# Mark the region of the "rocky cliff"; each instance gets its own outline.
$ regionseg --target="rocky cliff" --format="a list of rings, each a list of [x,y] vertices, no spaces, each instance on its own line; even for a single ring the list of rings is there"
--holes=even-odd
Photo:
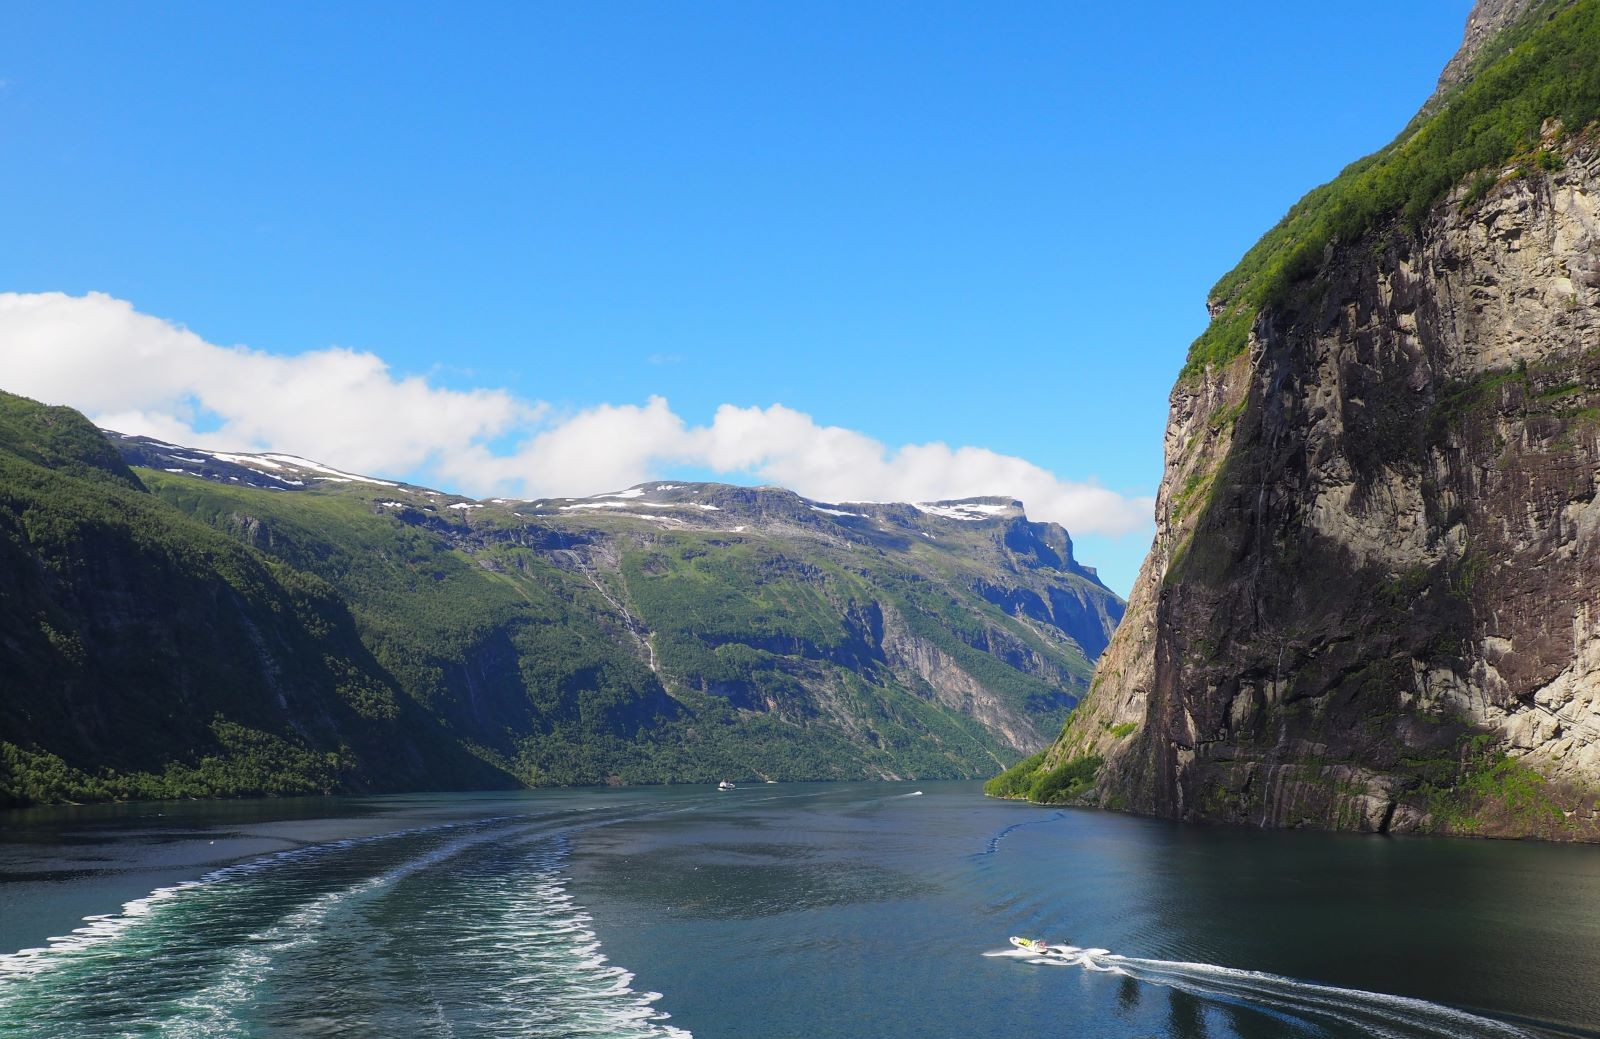
[[[1311,194],[1220,284],[1210,304],[1213,318],[1171,396],[1156,538],[1090,693],[1049,753],[1003,784],[1025,793],[1054,773],[1076,777],[1066,792],[1104,806],[1167,816],[1269,825],[1593,839],[1600,835],[1594,793],[1600,779],[1600,152],[1593,120],[1600,112],[1600,15],[1595,4],[1523,4],[1480,2],[1436,114],[1421,116],[1397,142]],[[1494,32],[1521,34],[1492,61]]]

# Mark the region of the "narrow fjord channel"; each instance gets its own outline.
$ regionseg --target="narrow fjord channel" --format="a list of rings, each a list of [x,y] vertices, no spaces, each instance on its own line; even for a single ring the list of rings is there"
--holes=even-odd
[[[1103,813],[1047,810],[984,799],[975,784],[761,785],[728,793],[691,788],[120,806],[11,812],[0,827],[0,1036],[682,1036],[716,1039],[1032,1035],[1213,1037],[1596,1035],[1600,1018],[1600,850],[1584,847],[1187,827]],[[1067,947],[1045,958],[1011,949],[1008,935],[1040,937]]]

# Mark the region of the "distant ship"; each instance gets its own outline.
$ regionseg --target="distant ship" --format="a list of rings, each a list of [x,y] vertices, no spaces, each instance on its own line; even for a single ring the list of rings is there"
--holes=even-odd
[[[736,785],[726,780],[721,780],[718,785],[718,789],[721,791],[727,791],[736,790]]]

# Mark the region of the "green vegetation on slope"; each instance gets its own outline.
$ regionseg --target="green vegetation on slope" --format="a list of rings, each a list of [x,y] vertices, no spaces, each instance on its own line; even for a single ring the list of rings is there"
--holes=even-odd
[[[985,783],[985,793],[995,797],[1023,799],[1042,804],[1071,802],[1088,792],[1093,786],[1104,760],[1097,756],[1087,756],[1072,758],[1050,768],[1045,768],[1047,752],[1041,752],[1026,759]]]
[[[1521,761],[1506,754],[1504,742],[1495,734],[1479,733],[1464,741],[1455,753],[1417,762],[1423,781],[1417,792],[1435,830],[1446,833],[1477,834],[1518,833],[1553,838],[1572,835],[1577,828],[1563,807],[1583,798],[1583,792],[1554,784]]]
[[[1506,40],[1510,48],[1485,65],[1432,114],[1421,118],[1386,149],[1351,164],[1336,179],[1308,193],[1212,288],[1213,321],[1191,347],[1183,372],[1186,376],[1225,362],[1244,350],[1250,330],[1261,307],[1284,303],[1296,284],[1315,271],[1331,241],[1351,242],[1396,216],[1414,230],[1435,204],[1476,170],[1482,175],[1468,201],[1481,196],[1509,163],[1549,170],[1560,161],[1541,144],[1541,126],[1553,117],[1571,134],[1600,119],[1600,0],[1583,0],[1546,21],[1534,17],[1520,24]]]
[[[538,503],[461,503],[419,488],[312,478],[295,490],[252,485],[249,466],[201,467],[209,478],[123,464],[123,456],[77,413],[0,395],[0,799],[6,803],[615,782],[971,776],[987,772],[1060,724],[1091,668],[1075,636],[1101,646],[1121,602],[1073,562],[1066,532],[1017,516],[979,524],[933,520],[901,505],[837,524],[788,491],[703,487],[722,501],[665,521],[659,512],[585,514]],[[125,456],[143,461],[151,445],[118,437]]]
[[[426,746],[427,726],[405,704],[362,646],[347,612],[325,583],[274,562],[172,509],[148,494],[91,424],[75,413],[0,393],[0,750],[0,802],[321,792],[336,788],[407,784],[494,785],[495,775],[449,747]]]
[[[1016,754],[996,725],[976,717],[985,707],[950,700],[884,649],[889,624],[978,684],[1003,714],[1051,733],[1070,709],[1092,666],[1065,634],[1053,641],[975,592],[1006,556],[1003,526],[961,528],[942,546],[873,534],[866,545],[816,537],[781,522],[815,522],[808,506],[778,492],[760,492],[759,515],[779,514],[779,525],[759,533],[660,526],[615,513],[520,515],[508,508],[441,513],[424,494],[334,484],[286,493],[139,469],[151,491],[180,510],[328,583],[343,597],[372,653],[405,693],[479,756],[529,784],[702,781],[720,776],[808,779],[897,775],[952,779],[982,774]],[[1030,581],[1043,579],[1091,600],[1111,593],[1064,566],[1065,541],[1026,561]],[[378,498],[404,499],[404,507],[381,506]]]
[[[475,558],[420,515],[375,514],[371,501],[342,492],[275,492],[141,470],[153,492],[180,509],[330,583],[346,600],[372,653],[408,696],[487,760],[529,783],[599,782],[615,771],[603,764],[612,754],[584,748],[595,739],[610,749],[672,716],[678,709],[602,615],[604,604],[594,588],[577,574],[560,571],[514,538],[496,539],[490,531]],[[523,745],[530,736],[547,751],[541,756]],[[662,777],[637,773],[634,782]]]

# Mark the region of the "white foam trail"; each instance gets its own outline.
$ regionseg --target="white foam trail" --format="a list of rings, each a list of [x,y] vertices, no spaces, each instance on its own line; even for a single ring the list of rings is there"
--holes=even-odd
[[[495,832],[472,836],[443,846],[355,884],[321,895],[285,916],[272,926],[248,936],[249,943],[235,950],[228,965],[217,972],[211,984],[174,1003],[183,1017],[167,1025],[170,1034],[179,1039],[202,1039],[222,1035],[246,1034],[248,1028],[238,1016],[239,1009],[249,1004],[259,986],[272,970],[273,963],[316,941],[318,929],[335,909],[370,893],[390,887],[401,879],[442,863],[486,842],[503,839],[502,833]]]
[[[65,935],[49,937],[44,946],[24,949],[0,956],[0,982],[10,975],[31,975],[58,965],[63,959],[113,941],[180,895],[224,882],[241,879],[292,862],[362,845],[459,828],[469,823],[448,823],[434,826],[416,827],[370,836],[349,838],[287,850],[207,872],[199,878],[156,889],[143,897],[125,903],[118,912],[83,917],[84,924]],[[476,824],[504,821],[500,819],[472,820]]]
[[[494,1034],[539,1037],[607,1036],[616,1039],[693,1039],[689,1031],[666,1023],[670,1015],[657,1006],[663,994],[633,989],[635,974],[608,961],[589,914],[574,902],[563,873],[569,842],[565,836],[541,841],[517,867],[471,878],[464,891],[450,963],[460,976],[498,979],[484,995],[497,1005]],[[559,1008],[559,1020],[551,1020],[550,1007]]]
[[[1054,945],[1046,956],[1016,948],[986,952],[984,956],[1015,958],[1032,965],[1076,967],[1093,972],[1112,973],[1184,991],[1200,997],[1271,1008],[1296,1016],[1337,1021],[1386,1039],[1415,1039],[1422,1036],[1442,1036],[1454,1039],[1528,1039],[1528,1033],[1517,1027],[1472,1013],[1417,998],[1325,985],[1274,974],[1201,963],[1126,957],[1099,948]]]
[[[60,1037],[95,1017],[110,999],[128,1033],[192,1037],[247,1034],[276,1013],[316,1009],[330,979],[369,985],[362,1007],[328,1004],[327,1020],[359,1025],[364,1012],[392,1015],[372,1022],[382,1035],[400,1026],[407,1035],[453,1036],[453,1014],[494,1005],[489,1023],[471,1016],[479,1035],[693,1039],[688,1031],[666,1024],[659,993],[634,991],[633,974],[606,961],[588,915],[572,902],[560,871],[568,843],[548,830],[574,832],[685,808],[673,801],[652,811],[616,814],[607,819],[515,815],[416,827],[295,849],[216,870],[128,902],[116,913],[86,917],[82,926],[39,947],[0,957],[0,1022],[30,1022],[36,1030],[18,1034]],[[431,933],[442,956],[431,976],[463,978],[402,1009],[381,998],[391,980],[382,961],[349,960],[346,943],[358,934],[374,945],[415,951]],[[441,901],[435,931],[414,932],[413,918],[395,919],[375,930],[364,906],[383,906],[405,879],[426,874],[429,890],[455,892]],[[423,846],[399,845],[379,872],[348,875],[367,859],[318,859],[344,849],[421,836]],[[346,878],[331,890],[314,890],[330,870],[344,871]],[[229,924],[243,912],[261,917],[256,931]],[[480,890],[476,888],[484,862],[497,863]],[[284,980],[297,976],[313,984],[285,989]],[[462,871],[473,872],[473,883],[463,887],[455,880]],[[532,856],[513,850],[534,840]],[[457,971],[459,956],[473,968]],[[500,849],[513,851],[501,866]]]

